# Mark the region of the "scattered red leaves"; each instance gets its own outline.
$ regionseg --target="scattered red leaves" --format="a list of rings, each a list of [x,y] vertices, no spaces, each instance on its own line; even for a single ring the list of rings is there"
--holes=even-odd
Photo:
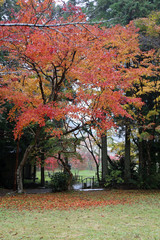
[[[12,196],[6,196],[0,198],[0,208],[11,209],[15,209],[19,211],[27,210],[29,211],[36,210],[40,211],[45,210],[55,210],[53,209],[61,210],[65,210],[83,208],[87,208],[100,206],[115,205],[122,204],[120,205],[129,204],[141,203],[141,201],[146,201],[147,203],[149,199],[156,198],[160,205],[160,191],[129,191],[117,190],[115,191],[102,191],[80,192],[69,192],[63,193],[31,194],[27,194]]]

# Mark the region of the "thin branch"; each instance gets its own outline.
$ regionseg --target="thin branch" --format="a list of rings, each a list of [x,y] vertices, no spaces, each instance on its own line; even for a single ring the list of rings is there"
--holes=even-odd
[[[39,85],[42,97],[44,105],[46,102],[45,94],[43,88],[42,79],[39,73],[36,68],[36,67],[33,66],[35,71],[36,71],[37,75],[39,79]]]

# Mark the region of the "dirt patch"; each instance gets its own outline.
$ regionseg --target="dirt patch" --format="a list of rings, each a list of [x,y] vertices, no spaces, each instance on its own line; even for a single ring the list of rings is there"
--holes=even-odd
[[[52,191],[52,189],[48,188],[38,188],[34,189],[24,189],[24,193],[29,194],[36,194],[47,193],[51,193]],[[8,195],[14,195],[18,192],[11,190],[13,189],[8,189],[0,188],[0,197],[2,197]]]
[[[28,194],[36,194],[47,193],[51,193],[52,191],[52,189],[48,188],[38,188],[34,189],[25,189],[24,192]]]

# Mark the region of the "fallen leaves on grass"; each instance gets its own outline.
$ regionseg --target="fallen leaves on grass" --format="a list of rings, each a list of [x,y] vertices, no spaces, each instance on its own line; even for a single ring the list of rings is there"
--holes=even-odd
[[[117,190],[115,191],[104,191],[82,192],[71,192],[61,193],[39,194],[25,194],[13,196],[6,196],[1,198],[0,204],[0,208],[11,209],[15,209],[20,211],[25,210],[30,210],[28,211],[37,210],[49,210],[54,209],[65,210],[81,208],[86,208],[100,206],[114,205],[123,204],[130,204],[139,203],[144,200],[146,201],[152,197],[157,199],[157,204],[160,204],[160,191],[129,191]]]

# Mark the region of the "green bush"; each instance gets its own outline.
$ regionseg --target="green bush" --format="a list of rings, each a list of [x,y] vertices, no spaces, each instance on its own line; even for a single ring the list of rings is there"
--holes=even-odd
[[[113,165],[110,165],[110,169],[109,169],[110,171],[114,170],[118,170],[121,171],[121,175],[122,179],[124,179],[125,171],[125,161],[124,157],[121,157],[120,160],[112,161],[113,163]],[[131,179],[135,179],[136,181],[137,177],[137,168],[136,164],[132,161],[130,164]]]
[[[68,185],[69,175],[66,173],[61,172],[57,172],[53,174],[50,178],[51,178],[50,187],[51,187],[53,192],[59,192],[68,190]]]
[[[106,181],[104,185],[106,187],[114,187],[118,185],[123,183],[124,181],[122,178],[122,171],[118,170],[111,170],[110,174],[106,176],[105,182]]]
[[[138,176],[137,181],[135,184],[138,188],[143,189],[160,189],[160,173],[155,173],[157,174],[152,175],[154,174],[147,176],[148,175],[144,175],[142,178],[142,176]]]

